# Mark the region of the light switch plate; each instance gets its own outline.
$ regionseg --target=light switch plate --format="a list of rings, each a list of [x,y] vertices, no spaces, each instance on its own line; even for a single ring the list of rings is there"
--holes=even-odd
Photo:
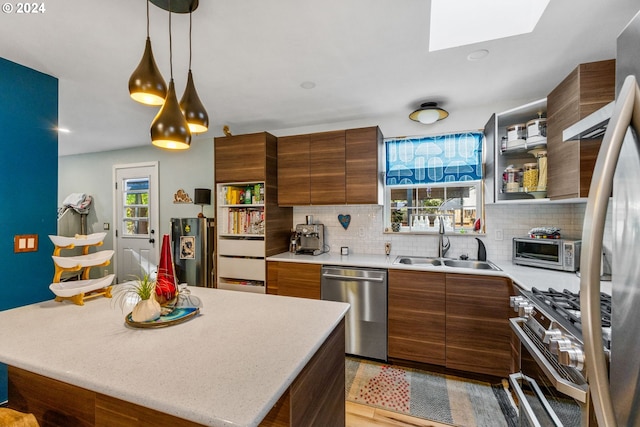
[[[14,253],[31,252],[36,252],[38,249],[38,234],[30,234],[28,235],[14,235]]]

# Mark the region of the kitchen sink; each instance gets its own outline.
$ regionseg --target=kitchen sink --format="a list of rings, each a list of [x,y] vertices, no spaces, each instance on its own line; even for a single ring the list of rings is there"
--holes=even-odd
[[[445,258],[437,258],[413,256],[398,256],[393,263],[394,265],[405,264],[403,265],[430,266],[444,266],[480,270],[491,270],[500,271],[499,267],[489,261],[469,260],[465,260]]]
[[[500,270],[497,266],[492,263],[488,261],[470,260],[447,259],[442,261],[445,266],[461,268],[477,269],[486,270]]]
[[[422,257],[406,256],[398,256],[393,264],[424,265],[441,266],[441,260],[437,258]]]

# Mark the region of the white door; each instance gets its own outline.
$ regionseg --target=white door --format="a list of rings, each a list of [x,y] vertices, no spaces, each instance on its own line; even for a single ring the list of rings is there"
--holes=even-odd
[[[161,242],[158,236],[159,219],[158,194],[158,162],[124,165],[114,165],[113,173],[115,184],[114,198],[115,240],[116,264],[115,268],[116,280],[120,283],[142,277],[146,274],[155,274],[159,255],[159,246]]]

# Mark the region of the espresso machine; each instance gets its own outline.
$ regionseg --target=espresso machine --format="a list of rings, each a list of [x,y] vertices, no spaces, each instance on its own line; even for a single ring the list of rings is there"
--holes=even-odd
[[[318,255],[324,252],[324,224],[313,224],[308,217],[307,220],[307,224],[297,224],[295,230],[295,235],[297,238],[295,253],[297,254]]]

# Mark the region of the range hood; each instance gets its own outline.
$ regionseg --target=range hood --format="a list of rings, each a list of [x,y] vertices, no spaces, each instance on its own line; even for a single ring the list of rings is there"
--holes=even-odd
[[[615,101],[613,101],[567,128],[563,132],[563,141],[567,141],[585,139],[600,139],[604,136],[609,120],[613,113]]]

